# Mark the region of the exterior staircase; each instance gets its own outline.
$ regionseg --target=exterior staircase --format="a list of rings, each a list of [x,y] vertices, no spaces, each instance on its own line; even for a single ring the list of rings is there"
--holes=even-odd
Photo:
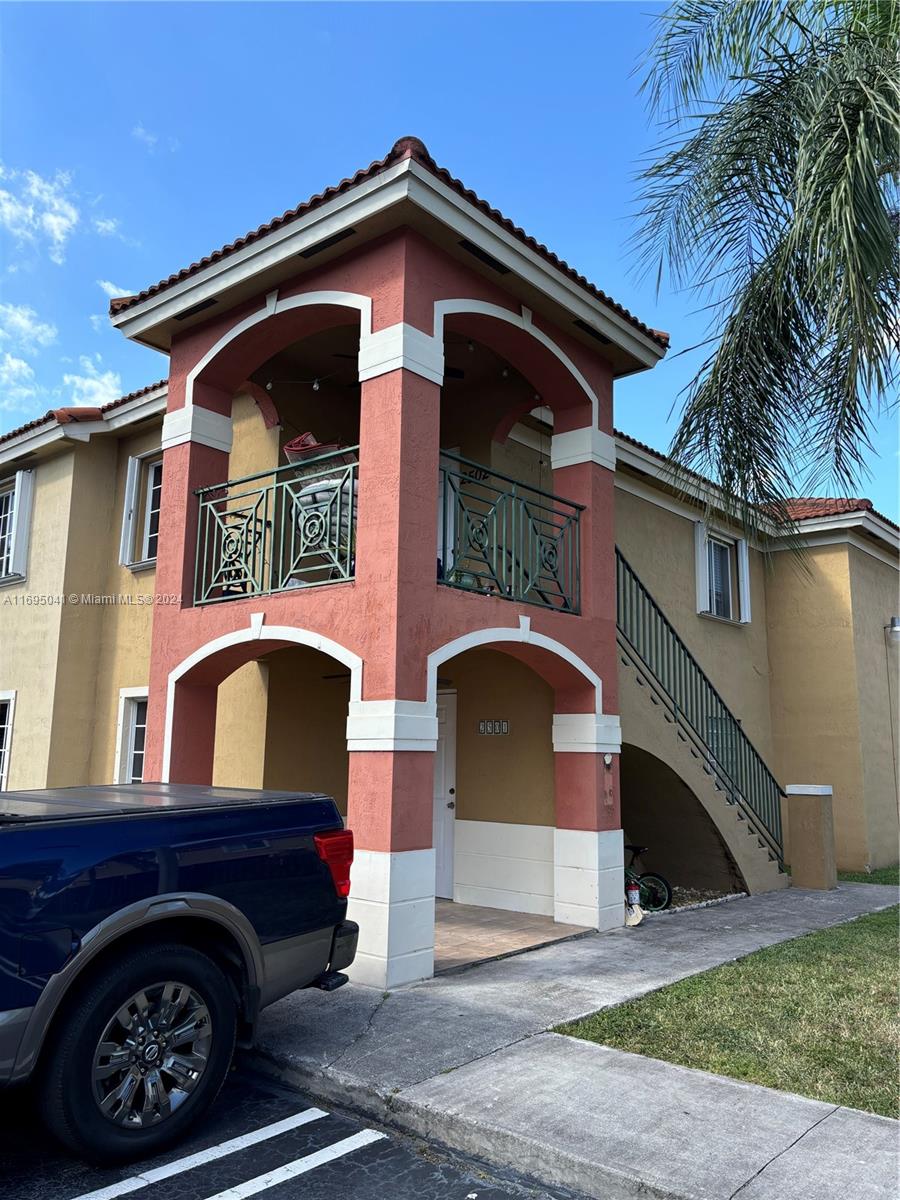
[[[616,553],[620,703],[624,738],[668,763],[694,792],[718,830],[751,892],[766,891],[788,886],[790,878],[784,873],[781,809],[783,791],[735,717],[646,588],[617,548]]]

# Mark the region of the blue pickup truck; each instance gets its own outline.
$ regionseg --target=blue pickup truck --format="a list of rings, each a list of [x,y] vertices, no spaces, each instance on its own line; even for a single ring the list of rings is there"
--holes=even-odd
[[[106,1163],[146,1156],[184,1133],[215,1098],[229,1068],[235,1044],[250,1044],[260,1009],[300,987],[339,987],[356,952],[358,927],[345,919],[354,841],[331,798],[323,795],[148,783],[0,793],[0,1085],[33,1081],[47,1125],[63,1143],[85,1157]]]

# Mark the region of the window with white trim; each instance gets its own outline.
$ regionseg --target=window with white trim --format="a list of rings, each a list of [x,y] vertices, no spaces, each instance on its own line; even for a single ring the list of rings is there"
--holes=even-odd
[[[710,532],[704,522],[696,522],[695,527],[695,555],[697,594],[697,613],[747,625],[751,619],[749,557],[748,543],[745,539],[735,538],[716,532]]]
[[[13,726],[13,719],[15,700],[15,692],[0,692],[0,792],[6,789],[8,780]]]
[[[136,456],[129,459],[126,480],[126,490],[119,561],[123,566],[136,567],[152,564],[157,559],[163,468],[163,460],[157,451],[148,455]]]
[[[146,695],[130,695],[122,698],[122,721],[119,764],[117,783],[139,783],[143,781],[143,770],[146,734],[148,700]]]
[[[33,470],[23,470],[8,478],[0,480],[0,583],[24,580],[27,571],[28,545],[30,530],[33,483]]]

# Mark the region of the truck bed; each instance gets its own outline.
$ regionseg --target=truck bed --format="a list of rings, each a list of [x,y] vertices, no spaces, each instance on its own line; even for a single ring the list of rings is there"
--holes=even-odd
[[[204,810],[252,809],[277,804],[329,800],[324,794],[271,790],[258,790],[161,783],[84,786],[49,789],[0,792],[0,825],[119,816],[131,814],[148,816],[157,813],[171,814]]]

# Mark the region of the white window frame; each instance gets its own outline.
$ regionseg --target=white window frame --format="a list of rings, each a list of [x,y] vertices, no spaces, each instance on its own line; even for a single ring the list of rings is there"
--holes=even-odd
[[[0,704],[4,703],[8,704],[8,719],[6,725],[6,735],[0,757],[0,791],[5,791],[8,784],[15,714],[16,690],[0,690]]]
[[[135,718],[137,702],[148,701],[148,690],[146,686],[120,688],[117,720],[114,783],[129,783],[131,779],[131,767],[133,763]]]
[[[735,624],[748,625],[752,620],[751,608],[749,545],[746,539],[734,537],[714,531],[710,531],[705,522],[697,521],[695,527],[696,612],[700,615]],[[730,592],[731,617],[720,616],[711,611],[710,542],[724,545],[734,549],[737,596]]]
[[[152,489],[152,473],[157,461],[162,467],[161,449],[157,448],[129,458],[126,476],[125,497],[119,555],[119,564],[133,570],[141,570],[155,565],[157,556],[149,557],[149,496]],[[141,491],[142,481],[144,485],[144,517],[143,528],[140,532],[140,557],[135,556],[138,539],[137,522],[142,500]]]
[[[16,472],[11,478],[0,481],[0,491],[12,494],[11,527],[11,535],[8,558],[8,570],[4,570],[0,562],[0,586],[18,583],[26,578],[27,571],[33,498],[34,472],[30,468]]]

